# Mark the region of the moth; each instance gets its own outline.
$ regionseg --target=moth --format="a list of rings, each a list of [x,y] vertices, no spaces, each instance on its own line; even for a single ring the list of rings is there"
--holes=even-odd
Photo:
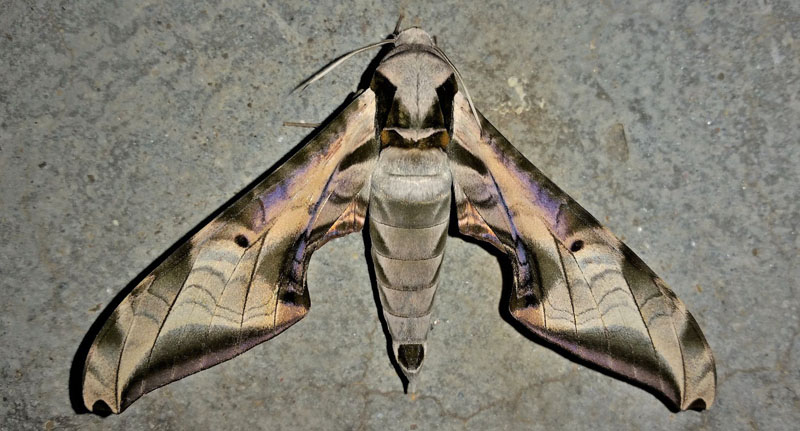
[[[332,239],[368,228],[379,295],[395,358],[413,391],[426,354],[432,302],[438,285],[453,200],[459,232],[492,245],[507,256],[513,269],[513,284],[508,301],[510,314],[538,337],[610,373],[645,386],[680,409],[707,409],[715,398],[716,373],[712,352],[694,318],[666,284],[617,238],[528,161],[475,108],[457,69],[425,31],[410,27],[382,41],[346,54],[303,84],[313,82],[348,57],[371,47],[391,45],[375,70],[369,87],[355,94],[349,104],[288,161],[211,220],[138,283],[111,314],[89,348],[84,365],[82,395],[86,408],[118,413],[149,391],[234,357],[284,331],[305,316],[311,304],[305,274],[313,252]]]

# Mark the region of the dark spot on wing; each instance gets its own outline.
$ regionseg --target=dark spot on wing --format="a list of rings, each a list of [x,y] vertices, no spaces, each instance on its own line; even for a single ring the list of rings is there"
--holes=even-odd
[[[692,410],[700,411],[701,410],[705,410],[707,407],[705,400],[699,398],[695,400],[687,407],[687,409]]]
[[[281,294],[280,301],[286,304],[294,305],[302,307],[306,309],[310,309],[310,297],[307,289],[302,289],[301,293],[296,291],[300,289],[287,289]]]
[[[239,246],[243,248],[247,248],[250,244],[249,240],[243,235],[240,234],[235,237],[235,243]]]
[[[101,400],[97,400],[92,406],[91,411],[96,414],[103,416],[111,415],[112,411],[109,405],[105,401]]]
[[[525,309],[530,308],[535,308],[540,306],[541,302],[534,293],[528,293],[521,296],[512,293],[511,297],[509,301],[509,309],[512,313],[516,311]]]

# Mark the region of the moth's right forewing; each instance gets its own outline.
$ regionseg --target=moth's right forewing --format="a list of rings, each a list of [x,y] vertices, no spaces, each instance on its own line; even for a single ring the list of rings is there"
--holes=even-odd
[[[374,138],[375,97],[371,90],[365,90],[335,119],[288,161],[210,222],[145,277],[115,309],[89,349],[84,368],[83,397],[86,407],[91,410],[100,401],[117,414],[143,394],[170,382],[227,360],[276,335],[304,316],[310,304],[305,285],[305,270],[312,252],[330,239],[360,230],[363,226],[368,196],[366,190],[379,147]]]
[[[487,121],[479,128],[465,99],[458,94],[455,99],[453,140],[447,148],[453,177],[460,232],[493,244],[508,255],[514,267],[514,288],[509,301],[511,314],[534,333],[585,360],[651,388],[664,396],[681,409],[707,407],[714,401],[716,376],[711,350],[695,320],[669,288],[625,245],[528,161]]]

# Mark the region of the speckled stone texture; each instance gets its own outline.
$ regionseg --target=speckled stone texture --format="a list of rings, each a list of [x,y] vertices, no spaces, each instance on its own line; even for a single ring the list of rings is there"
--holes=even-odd
[[[622,430],[657,429],[790,430],[800,422],[798,318],[798,235],[800,188],[800,3],[787,1],[709,2],[595,2],[589,7],[550,2],[434,2],[232,2],[98,1],[66,2],[0,1],[0,241],[0,429],[344,429],[385,430],[521,429]],[[389,361],[367,269],[362,238],[358,234],[332,242],[314,255],[307,278],[313,305],[308,316],[285,333],[231,361],[146,395],[121,415],[104,418],[76,412],[70,398],[70,371],[78,345],[109,301],[169,246],[295,147],[310,130],[282,125],[284,121],[321,122],[355,89],[373,54],[359,55],[299,95],[289,96],[291,88],[340,54],[386,36],[402,11],[406,26],[418,25],[431,32],[461,71],[478,108],[535,164],[622,238],[669,283],[697,318],[715,352],[718,368],[718,400],[709,412],[672,413],[650,393],[578,365],[523,336],[499,316],[502,276],[497,259],[478,246],[450,238],[418,397],[404,396],[400,379]]]

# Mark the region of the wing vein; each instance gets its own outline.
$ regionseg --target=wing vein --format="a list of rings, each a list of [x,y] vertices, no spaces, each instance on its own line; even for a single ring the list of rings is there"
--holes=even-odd
[[[225,282],[222,292],[220,294],[220,298],[222,298],[229,286],[231,281],[243,259],[246,253],[246,250],[240,257],[236,264],[232,270],[229,276]],[[217,316],[217,310],[220,308],[231,311],[226,307],[220,307],[219,302],[215,300],[215,305],[214,310],[212,314],[212,319]],[[209,330],[211,325],[211,321],[209,321]]]
[[[149,368],[153,353],[155,345],[159,338],[165,324],[173,308],[185,285],[188,278],[191,274],[191,269],[188,270],[185,277],[181,284],[181,286],[169,305],[166,313],[164,318],[159,326],[148,353],[147,368]],[[155,282],[157,279],[156,277],[151,284]],[[144,385],[144,379],[141,384]],[[187,252],[187,256],[189,255]]]
[[[586,278],[586,276],[577,261],[577,260],[573,253],[571,256],[582,277],[586,283],[587,288],[598,312],[597,314],[604,328],[603,333],[606,341],[605,346],[605,354],[608,359],[610,368],[615,361],[614,358],[610,356],[608,350],[610,346],[608,332],[608,327],[605,322],[602,311],[595,296],[591,285]]]
[[[123,358],[128,337],[130,333],[130,330],[134,323],[135,319],[135,312],[131,311],[134,313],[132,317],[129,325],[125,332],[125,336],[121,345],[120,353],[118,359],[117,365],[115,368],[115,376],[114,393],[116,406],[118,409],[121,399],[119,389],[120,366]]]
[[[551,235],[557,251],[559,257],[559,261],[564,278],[568,294],[570,299],[570,303],[572,311],[573,323],[575,331],[576,341],[579,345],[578,334],[577,321],[577,317],[575,312],[573,295],[572,288],[571,284],[568,277],[566,268],[564,263],[564,259],[561,250],[562,248],[559,244],[555,237],[556,236]]]
[[[224,284],[222,291],[220,294],[220,298],[222,298],[238,268],[244,257],[246,253],[246,251],[241,255]],[[211,319],[210,319],[206,329],[206,338],[208,338],[208,335],[211,331],[212,324],[216,316],[217,318],[217,312],[220,308],[228,310],[226,307],[220,307],[219,303],[215,298],[214,303],[214,309],[211,313]]]
[[[651,334],[650,329],[644,317],[641,309],[631,288],[630,284],[627,279],[628,278],[622,277],[626,284],[629,293],[636,306],[638,313],[643,324],[647,332],[648,338],[653,351],[653,354],[656,355],[656,348]],[[660,362],[656,356],[656,361],[658,364],[659,370],[661,369]]]
[[[260,262],[260,257],[263,250],[264,243],[266,242],[266,231],[264,235],[260,241],[259,250],[256,256],[256,259],[251,272],[247,286],[243,303],[242,311],[239,328],[240,328],[239,334],[237,338],[240,339],[242,335],[241,332],[243,325],[244,321],[244,317],[247,305],[247,302],[254,278],[254,275]]]
[[[683,387],[681,391],[681,405],[684,401],[683,397],[686,395],[687,381],[687,376],[685,358],[681,341],[681,339],[675,326],[674,320],[675,306],[673,301],[670,295],[666,295],[663,288],[651,278],[651,281],[662,294],[665,297],[670,301],[671,313],[669,320],[672,328],[675,335],[676,343],[679,349],[681,357],[681,363],[683,378]]]

